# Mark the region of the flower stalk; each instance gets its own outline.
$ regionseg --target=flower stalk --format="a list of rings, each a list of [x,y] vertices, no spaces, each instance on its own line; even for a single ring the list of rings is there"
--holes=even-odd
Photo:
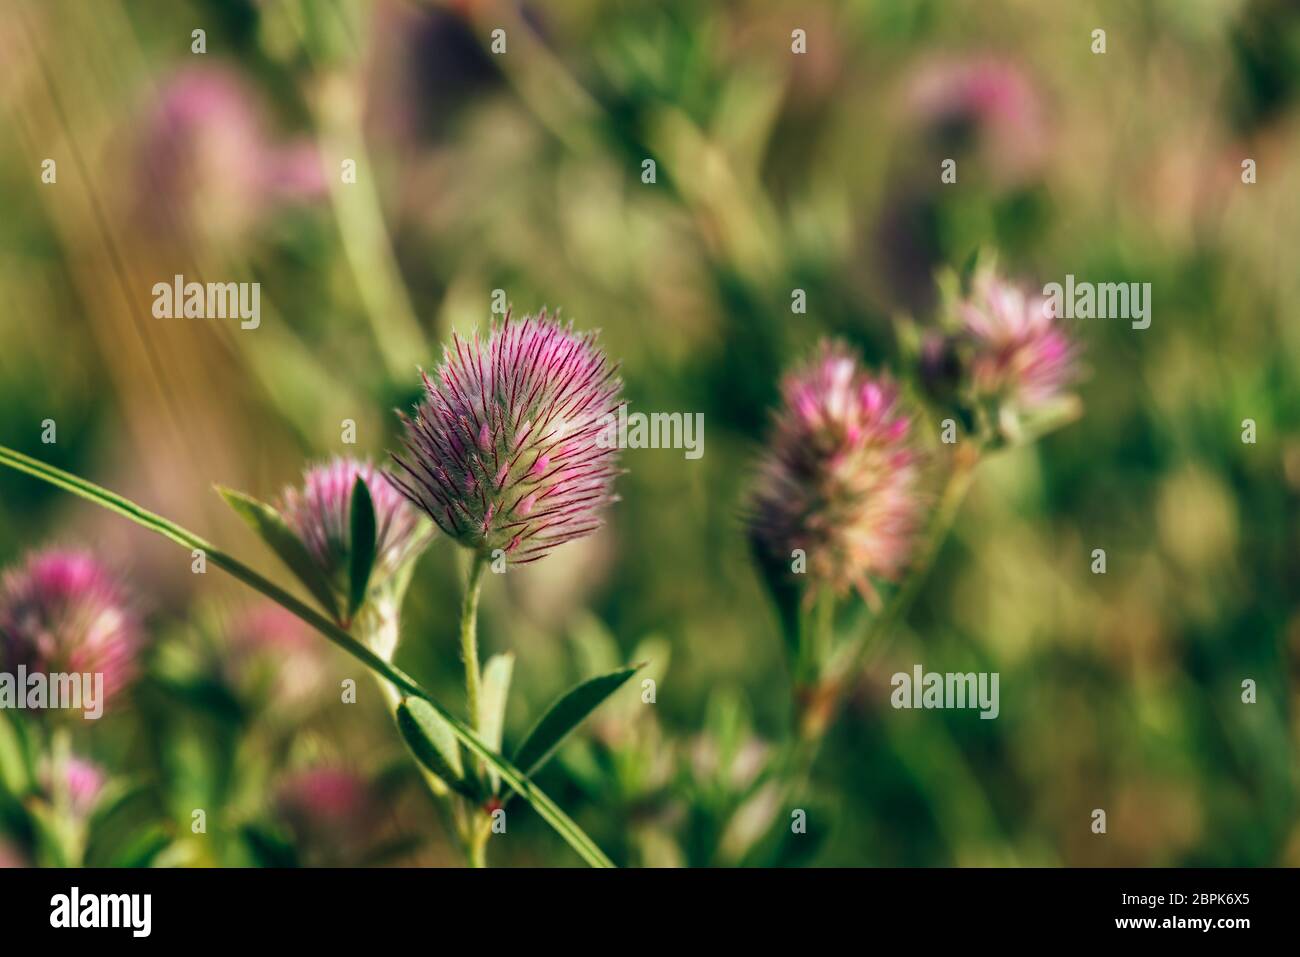
[[[479,551],[473,556],[462,601],[460,621],[460,643],[465,672],[466,697],[469,722],[476,732],[482,733],[481,690],[482,681],[478,650],[477,631],[477,614],[483,576],[487,566],[487,557]],[[461,837],[469,866],[475,868],[486,868],[486,845],[491,833],[491,819],[474,801],[465,800],[458,818]],[[480,762],[479,775],[484,770]]]
[[[487,558],[481,554],[474,554],[463,597],[460,621],[460,643],[465,672],[466,696],[469,721],[476,730],[480,731],[480,712],[481,680],[477,636],[477,614],[483,574],[487,566]]]
[[[854,638],[841,645],[816,682],[796,687],[794,731],[774,764],[774,774],[781,783],[783,805],[793,802],[807,786],[827,731],[834,722],[843,704],[845,693],[852,685],[852,676],[877,659],[917,598],[942,547],[949,535],[972,483],[982,457],[979,448],[956,456],[925,541],[909,574],[880,610]],[[826,642],[834,639],[828,622]]]

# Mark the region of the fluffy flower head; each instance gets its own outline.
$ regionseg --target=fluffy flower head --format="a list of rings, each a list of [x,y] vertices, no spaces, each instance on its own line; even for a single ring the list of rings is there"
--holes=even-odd
[[[44,672],[104,674],[104,698],[109,699],[129,684],[137,672],[137,659],[142,643],[142,627],[121,586],[91,554],[80,551],[48,550],[32,554],[23,565],[7,573],[0,589],[0,663],[9,671],[19,664]]]
[[[609,419],[618,409],[621,381],[590,333],[580,334],[543,313],[493,327],[487,341],[454,339],[433,376],[424,375],[425,397],[412,418],[405,417],[404,455],[394,456],[400,470],[394,477],[396,484],[452,538],[486,556],[500,548],[510,563],[521,564],[540,559],[559,544],[590,534],[602,524],[600,513],[614,499],[612,488],[617,469],[617,449],[601,439]]]
[[[983,272],[976,277],[971,295],[960,303],[958,311],[964,334],[974,346],[970,369],[974,391],[978,396],[1003,398],[1013,402],[1021,411],[1031,411],[1061,395],[1076,376],[1076,349],[1050,308],[1049,300],[1003,280],[991,272]]]
[[[783,400],[751,500],[750,527],[756,542],[774,558],[789,564],[796,549],[805,552],[808,578],[842,592],[853,585],[866,595],[873,594],[870,578],[896,579],[908,562],[921,521],[924,500],[919,489],[919,456],[909,439],[910,421],[900,408],[896,390],[889,382],[868,376],[844,346],[824,343],[812,360],[789,373],[783,383]]]

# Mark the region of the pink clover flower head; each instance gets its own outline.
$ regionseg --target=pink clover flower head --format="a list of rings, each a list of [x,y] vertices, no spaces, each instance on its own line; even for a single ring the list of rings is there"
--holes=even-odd
[[[595,332],[579,333],[543,313],[513,322],[510,317],[492,328],[487,340],[455,338],[432,376],[424,374],[425,396],[412,417],[403,416],[405,453],[394,457],[399,469],[393,478],[398,487],[450,537],[485,556],[502,555],[513,565],[541,560],[556,546],[591,534],[603,524],[601,513],[613,502],[618,450],[608,439],[610,422],[620,403],[621,379],[596,342]]]
[[[920,457],[912,441],[910,421],[891,382],[868,375],[845,346],[824,342],[814,357],[788,374],[782,385],[783,398],[751,498],[749,519],[752,538],[776,560],[794,565],[802,551],[809,579],[843,593],[853,586],[866,597],[874,597],[871,579],[896,580],[910,561],[926,503],[920,487]]]

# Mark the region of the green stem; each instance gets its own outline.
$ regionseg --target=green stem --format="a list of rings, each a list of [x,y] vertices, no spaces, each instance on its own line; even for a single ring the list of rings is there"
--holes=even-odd
[[[203,550],[208,561],[278,603],[395,686],[400,692],[426,701],[449,724],[455,736],[467,750],[497,770],[502,780],[535,808],[541,817],[591,866],[614,867],[591,838],[521,771],[486,745],[478,735],[400,669],[380,657],[325,616],[195,534],[102,487],[0,445],[0,464],[34,477],[115,512],[191,550]]]
[[[321,154],[333,171],[326,178],[344,255],[353,276],[378,349],[389,375],[401,376],[410,371],[412,355],[423,355],[426,343],[397,262],[376,186],[375,168],[367,153],[363,125],[362,60],[354,54],[355,46],[345,40],[357,26],[354,21],[332,5],[322,5],[319,21],[299,23],[298,42],[313,62],[315,82],[304,86],[304,96],[312,113]],[[343,182],[340,163],[344,158],[355,161],[357,174],[352,182]],[[344,43],[349,52],[339,54]],[[329,15],[336,12],[337,22]]]
[[[460,642],[465,671],[466,694],[469,723],[476,730],[480,730],[480,688],[481,682],[477,642],[477,612],[483,575],[487,565],[486,557],[475,553],[463,597],[460,624]]]
[[[463,597],[460,621],[460,637],[461,653],[464,664],[468,722],[476,731],[481,731],[481,680],[477,636],[477,614],[483,574],[487,566],[486,556],[475,552],[469,572]],[[463,838],[469,867],[486,868],[486,843],[490,832],[482,826],[479,810],[473,802],[465,801],[465,833]]]
[[[477,840],[471,844],[469,861],[472,868],[483,869],[487,867],[486,860],[486,843],[481,840]]]
[[[817,600],[816,609],[816,620],[814,660],[819,668],[827,662],[832,650],[834,635],[835,595],[832,589],[823,589]]]
[[[842,705],[845,693],[852,684],[851,676],[866,664],[868,654],[879,655],[918,595],[953,525],[972,483],[981,457],[978,450],[956,458],[932,522],[926,542],[906,581],[891,597],[858,638],[848,643],[829,666],[822,685],[826,698],[821,719],[813,724],[801,720],[796,733],[788,742],[777,762],[778,774],[783,782],[783,804],[792,799],[806,786],[825,735]]]
[[[482,869],[487,867],[486,850],[487,843],[491,833],[491,820],[475,810],[471,808],[470,829],[470,834],[467,844],[467,853],[470,867]]]
[[[838,660],[833,671],[835,678],[842,678],[862,667],[869,653],[878,656],[890,636],[897,631],[896,625],[904,618],[919,594],[940,551],[950,532],[975,476],[981,457],[977,452],[957,458],[943,492],[925,544],[906,581],[894,594],[881,612],[870,623],[858,639],[852,642]]]

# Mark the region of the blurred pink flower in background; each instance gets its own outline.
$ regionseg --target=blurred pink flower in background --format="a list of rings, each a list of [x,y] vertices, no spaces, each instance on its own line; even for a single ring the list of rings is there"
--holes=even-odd
[[[1017,65],[990,55],[977,55],[926,60],[918,65],[907,82],[903,101],[909,116],[930,134],[959,146],[970,140],[987,153],[992,171],[1006,181],[1017,181],[1033,174],[1041,165],[1046,155],[1047,133],[1043,108],[1037,88],[1026,73]]]
[[[322,643],[298,617],[279,605],[268,601],[246,610],[236,617],[227,630],[232,653],[225,659],[229,675],[237,686],[254,691],[260,677],[265,676],[266,684],[261,685],[273,705],[294,710],[312,700],[321,690],[326,671]]]
[[[121,585],[89,552],[52,550],[31,554],[21,566],[6,573],[0,592],[0,660],[8,670],[19,664],[44,672],[103,673],[105,699],[110,699],[129,684],[138,671],[137,660],[143,641],[142,626]]]
[[[162,94],[150,107],[138,145],[139,161],[138,203],[145,217],[156,225],[221,238],[233,238],[277,205],[320,197],[327,187],[316,146],[304,139],[277,143],[267,134],[256,97],[236,72],[222,67],[196,67],[182,70],[163,82]]]
[[[276,815],[289,829],[310,863],[326,865],[352,861],[372,842],[378,830],[380,811],[369,783],[360,775],[345,768],[322,766],[291,772],[283,779],[275,791],[274,808]]]
[[[24,868],[30,865],[17,848],[0,838],[0,869],[7,869]]]
[[[370,797],[365,780],[355,773],[341,768],[314,768],[293,773],[282,782],[277,797],[277,808],[291,820],[331,829],[344,826],[367,814],[370,809]]]
[[[790,563],[797,548],[806,554],[808,579],[843,593],[854,586],[867,598],[875,596],[870,578],[896,579],[910,559],[926,502],[919,486],[919,454],[911,441],[909,417],[900,409],[896,388],[889,382],[870,377],[842,344],[824,343],[814,358],[787,374],[782,386],[783,398],[751,499],[750,532],[775,560]]]
[[[238,653],[256,653],[265,651],[277,654],[292,654],[301,650],[315,648],[317,642],[308,626],[302,620],[279,604],[268,601],[259,604],[241,614],[229,631],[232,644]]]
[[[65,787],[73,814],[80,818],[87,817],[94,808],[102,792],[107,779],[105,772],[97,765],[87,760],[74,756],[68,758],[63,766],[63,787]]]

